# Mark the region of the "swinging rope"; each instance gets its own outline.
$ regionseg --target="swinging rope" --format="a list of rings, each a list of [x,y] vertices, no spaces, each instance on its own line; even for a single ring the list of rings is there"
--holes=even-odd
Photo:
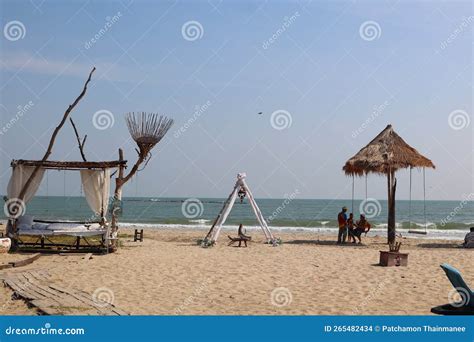
[[[46,211],[49,215],[49,174],[47,168],[46,171]]]
[[[412,192],[412,167],[410,167],[409,176],[410,174],[409,181],[409,218],[408,216],[409,222],[409,229],[411,229],[411,210]]]
[[[368,197],[368,193],[367,178],[367,173],[365,173],[365,197],[366,201]]]
[[[427,228],[426,211],[426,191],[425,174],[425,167],[423,167],[423,207],[424,221],[425,233],[427,232]]]
[[[425,173],[425,169],[423,166],[423,206],[424,226],[424,230],[414,229],[409,229],[408,233],[418,234],[422,234],[426,235],[427,234],[427,230],[426,209],[426,190]],[[411,189],[412,185],[411,176],[411,167],[410,169],[410,205],[409,209],[410,221],[410,228],[411,226]]]
[[[354,213],[354,174],[352,177],[352,192],[351,207],[351,212]]]

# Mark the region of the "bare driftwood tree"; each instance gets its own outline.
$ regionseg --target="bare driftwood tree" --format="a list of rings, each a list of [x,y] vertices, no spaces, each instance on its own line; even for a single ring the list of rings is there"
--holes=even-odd
[[[85,83],[82,91],[72,104],[67,108],[64,114],[62,119],[59,124],[55,129],[50,139],[50,141],[46,151],[41,161],[46,161],[52,152],[52,149],[56,139],[57,135],[63,126],[67,119],[69,115],[76,106],[84,96],[86,93],[88,84],[91,80],[92,75],[96,69],[94,67],[89,74],[88,78]],[[41,165],[36,166],[31,175],[20,192],[19,199],[23,200],[25,194],[35,176],[39,170]]]
[[[81,92],[71,105],[70,104],[64,113],[62,118],[58,126],[54,130],[51,137],[46,151],[44,155],[41,160],[41,162],[45,162],[49,157],[52,152],[53,147],[57,136],[59,132],[64,125],[67,119],[72,111],[84,96],[86,93],[88,85],[91,81],[92,75],[96,69],[95,70],[95,66],[90,72]],[[18,199],[23,200],[25,195],[33,180],[36,175],[41,167],[41,163],[34,168],[32,173],[24,185],[19,195]],[[15,227],[11,227],[9,224],[9,229],[13,229],[13,231],[6,232],[16,234]],[[16,239],[13,240],[16,241]]]
[[[173,124],[173,120],[164,116],[153,113],[144,113],[146,112],[136,113],[131,112],[126,115],[126,120],[129,132],[139,148],[136,149],[138,156],[137,160],[127,175],[124,174],[124,169],[120,167],[118,176],[116,179],[116,184],[114,196],[115,204],[121,200],[121,193],[123,185],[127,182],[139,171],[140,166],[144,163],[146,165],[151,157],[151,150],[162,140]],[[117,223],[116,211],[112,210],[112,225],[114,233],[118,230]],[[119,160],[123,160],[123,151],[119,148]]]

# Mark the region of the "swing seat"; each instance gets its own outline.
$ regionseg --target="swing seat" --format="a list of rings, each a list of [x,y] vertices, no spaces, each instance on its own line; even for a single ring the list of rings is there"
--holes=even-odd
[[[411,229],[407,232],[411,234],[427,235],[427,232],[425,231],[419,230],[415,230]]]

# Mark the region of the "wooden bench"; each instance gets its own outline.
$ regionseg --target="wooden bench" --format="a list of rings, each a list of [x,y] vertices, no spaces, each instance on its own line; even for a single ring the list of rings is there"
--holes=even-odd
[[[251,237],[246,237],[242,236],[236,237],[235,238],[230,236],[227,237],[231,240],[230,241],[228,244],[228,246],[234,245],[233,244],[238,242],[238,248],[239,246],[240,248],[243,241],[246,248],[247,246],[247,241],[251,241]]]

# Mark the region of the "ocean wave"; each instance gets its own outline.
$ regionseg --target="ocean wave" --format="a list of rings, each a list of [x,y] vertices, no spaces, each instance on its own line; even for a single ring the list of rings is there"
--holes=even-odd
[[[189,220],[189,222],[196,223],[203,225],[204,224],[209,224],[207,223],[211,222],[211,220],[205,219],[192,219],[194,220]]]
[[[467,230],[455,229],[446,230],[432,229],[426,229],[426,235],[409,234],[409,229],[398,228],[397,233],[403,237],[407,237],[421,239],[461,240],[463,240]],[[206,231],[210,229],[210,225],[194,224],[167,224],[125,223],[127,222],[119,224],[121,228],[130,228],[134,229],[138,227],[143,228],[155,229],[184,230],[191,230]],[[276,232],[303,232],[326,235],[336,235],[337,228],[334,228],[322,226],[316,227],[278,226],[270,226],[271,231]],[[369,232],[368,236],[386,236],[387,232],[387,228],[375,227]],[[237,231],[237,225],[224,225],[221,230],[228,231]],[[253,225],[247,225],[245,228],[249,231],[259,231],[261,227]]]

